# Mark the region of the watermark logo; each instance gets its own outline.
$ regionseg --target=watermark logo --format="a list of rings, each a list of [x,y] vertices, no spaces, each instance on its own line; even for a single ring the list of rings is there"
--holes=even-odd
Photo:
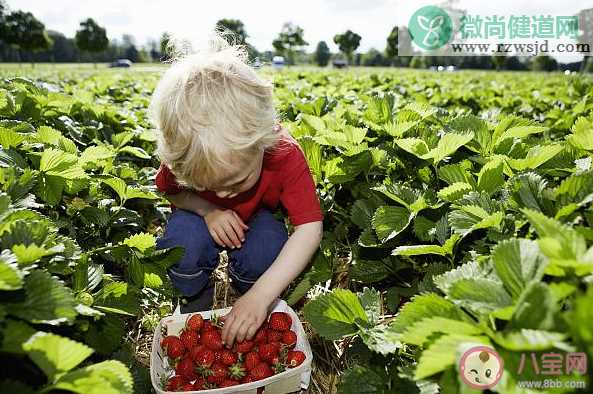
[[[460,366],[459,370],[464,383],[472,388],[482,390],[492,388],[500,381],[504,367],[504,363],[501,357],[493,348],[486,346],[474,346],[463,353],[460,362]]]
[[[450,40],[453,30],[453,24],[451,19],[447,12],[440,8],[435,6],[426,6],[417,10],[412,16],[409,22],[408,29],[411,38],[416,45],[425,50],[432,50],[440,48]]]

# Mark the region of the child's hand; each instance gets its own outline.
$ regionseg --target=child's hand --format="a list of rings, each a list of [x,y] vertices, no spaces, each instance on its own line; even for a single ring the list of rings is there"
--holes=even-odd
[[[235,211],[228,209],[222,209],[218,208],[214,209],[204,216],[208,229],[215,242],[220,246],[232,248],[240,248],[242,243],[245,239],[244,231],[249,228],[242,220]]]
[[[222,341],[230,348],[235,341],[240,342],[246,339],[252,339],[258,329],[267,318],[268,308],[265,302],[262,302],[261,297],[252,292],[248,291],[236,301],[231,310],[228,314],[222,317],[224,324],[222,331]]]

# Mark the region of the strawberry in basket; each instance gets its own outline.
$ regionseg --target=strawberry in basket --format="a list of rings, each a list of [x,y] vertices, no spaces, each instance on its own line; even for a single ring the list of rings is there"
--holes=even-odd
[[[272,312],[267,322],[263,323],[252,339],[235,343],[231,350],[224,348],[221,338],[222,322],[215,316],[208,320],[198,313],[190,316],[179,336],[168,335],[161,342],[161,346],[169,361],[173,373],[162,386],[169,391],[191,391],[208,390],[216,388],[236,386],[267,378],[290,368],[295,368],[302,364],[307,357],[302,351],[294,349],[298,339],[296,333],[291,330],[292,319],[287,312]]]

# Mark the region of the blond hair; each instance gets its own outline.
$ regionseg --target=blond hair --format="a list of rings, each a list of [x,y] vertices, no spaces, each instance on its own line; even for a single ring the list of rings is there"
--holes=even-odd
[[[201,189],[210,188],[219,182],[222,174],[235,172],[237,163],[244,163],[258,153],[274,146],[280,136],[273,129],[278,120],[272,98],[273,84],[261,78],[247,62],[247,54],[244,46],[227,41],[228,33],[215,31],[206,49],[194,52],[188,49],[187,42],[176,40],[169,41],[173,54],[170,68],[164,73],[153,94],[150,106],[150,116],[157,129],[157,153],[162,162],[169,167],[181,185]],[[235,166],[231,165],[230,156],[236,161]]]

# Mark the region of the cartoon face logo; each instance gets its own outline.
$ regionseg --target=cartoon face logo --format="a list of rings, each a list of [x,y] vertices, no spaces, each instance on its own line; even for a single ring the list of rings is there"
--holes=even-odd
[[[493,348],[485,346],[474,346],[466,351],[462,356],[460,362],[460,373],[463,381],[469,386],[476,389],[488,389],[494,387],[499,381],[502,375],[504,365],[502,359],[499,355]]]

